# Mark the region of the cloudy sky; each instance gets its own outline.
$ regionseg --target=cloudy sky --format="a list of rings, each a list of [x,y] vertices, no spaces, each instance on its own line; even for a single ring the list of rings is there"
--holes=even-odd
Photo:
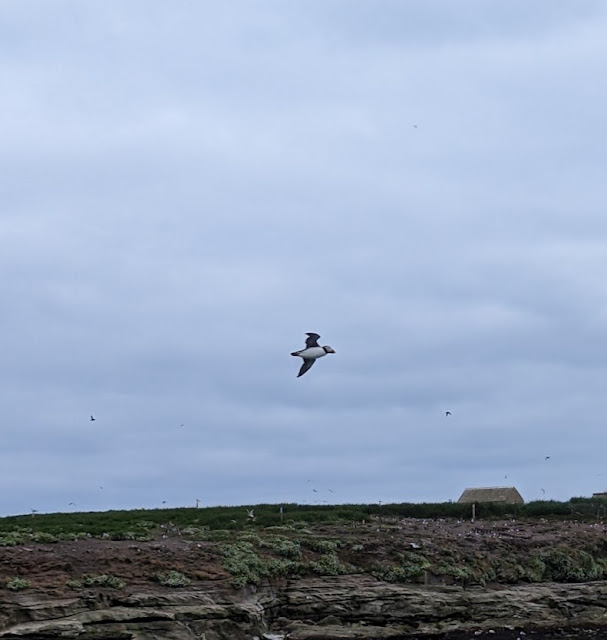
[[[516,486],[526,500],[586,495],[607,487],[607,166],[606,3],[599,1],[425,0],[283,0],[212,2],[137,0],[1,0],[0,13],[0,515],[44,511],[143,507],[292,502],[444,501],[458,498],[465,486]],[[288,353],[302,347],[308,330],[337,350],[297,380],[300,361]]]

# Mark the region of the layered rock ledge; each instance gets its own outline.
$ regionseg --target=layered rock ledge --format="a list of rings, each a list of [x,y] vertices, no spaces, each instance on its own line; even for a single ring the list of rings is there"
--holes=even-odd
[[[493,638],[522,638],[522,633],[607,629],[607,581],[573,584],[548,583],[489,588],[395,584],[383,582],[366,574],[286,580],[235,590],[223,581],[209,583],[191,590],[185,589],[172,591],[148,590],[117,594],[102,590],[90,590],[71,597],[52,597],[47,594],[3,592],[0,604],[0,638],[77,638],[83,640],[250,640],[254,638],[302,640],[370,640],[410,638],[487,636]]]

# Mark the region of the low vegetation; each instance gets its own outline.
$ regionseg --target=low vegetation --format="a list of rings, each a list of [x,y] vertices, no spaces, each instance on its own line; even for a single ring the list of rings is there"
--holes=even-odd
[[[126,585],[125,581],[111,574],[100,574],[98,575],[85,575],[78,579],[72,579],[68,581],[67,586],[73,589],[79,589],[93,587],[99,587],[115,589],[123,589]]]
[[[32,514],[0,518],[0,545],[4,546],[32,541],[47,542],[88,536],[109,538],[117,540],[145,540],[162,528],[167,536],[188,532],[204,539],[228,539],[230,532],[273,528],[276,532],[298,528],[304,533],[307,527],[325,523],[346,523],[367,521],[372,518],[470,518],[470,505],[449,502],[437,503],[356,504],[336,505],[267,504],[230,507],[189,508],[71,513]],[[573,498],[567,502],[547,501],[535,501],[522,505],[505,505],[497,503],[478,504],[476,512],[477,518],[501,518],[514,515],[519,518],[564,518],[581,520],[607,516],[607,501],[601,499]],[[255,522],[247,518],[247,509],[255,509]]]
[[[188,577],[176,570],[170,570],[167,572],[159,572],[154,574],[153,579],[164,586],[175,588],[188,586],[191,581]]]
[[[450,544],[431,544],[433,538],[447,520],[454,525],[470,517],[470,506],[452,503],[430,504],[347,505],[274,505],[46,514],[15,516],[0,519],[0,547],[37,544],[52,545],[67,540],[137,541],[178,539],[202,547],[229,574],[234,588],[285,577],[296,578],[306,575],[335,576],[348,573],[367,573],[389,582],[420,583],[435,581],[465,585],[549,581],[574,582],[607,579],[607,542],[600,536],[584,541],[555,536],[546,538],[542,544],[506,541],[508,527],[514,522],[535,522],[555,532],[563,521],[576,528],[575,521],[594,522],[605,514],[606,501],[575,498],[567,502],[542,501],[519,505],[480,504],[475,507],[481,530],[468,534],[471,541],[462,546],[453,536]],[[127,585],[124,579],[104,573],[69,579],[67,585],[73,589],[97,588],[122,589]],[[172,568],[148,576],[163,586],[175,588],[188,586],[193,578]],[[3,587],[17,592],[31,585],[26,578],[4,579]],[[404,538],[402,520],[411,518]],[[491,521],[505,531],[504,541],[498,533]],[[248,509],[254,509],[255,521],[247,516]],[[197,568],[192,568],[192,576],[201,575]]]
[[[27,589],[31,586],[30,582],[26,579],[18,577],[13,577],[15,578],[9,579],[6,583],[6,588],[12,591],[19,591]]]

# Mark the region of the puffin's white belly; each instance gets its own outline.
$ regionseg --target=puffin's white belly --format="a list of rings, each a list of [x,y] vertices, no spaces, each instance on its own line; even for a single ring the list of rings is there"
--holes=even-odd
[[[311,347],[298,352],[298,355],[306,359],[316,359],[327,355],[325,351],[322,347]]]

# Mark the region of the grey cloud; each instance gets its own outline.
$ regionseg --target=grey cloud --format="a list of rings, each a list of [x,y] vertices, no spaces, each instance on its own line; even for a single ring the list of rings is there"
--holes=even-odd
[[[306,479],[337,489],[323,498],[340,501],[449,499],[467,484],[502,484],[506,473],[527,498],[539,497],[539,486],[558,499],[593,491],[601,478],[600,448],[583,444],[600,441],[605,370],[604,134],[605,88],[597,81],[604,52],[604,7],[595,2],[521,9],[510,3],[380,3],[372,8],[335,1],[321,4],[240,3],[223,7],[151,3],[38,3],[34,12],[13,1],[2,5],[4,102],[0,121],[3,216],[0,221],[0,335],[3,424],[0,487],[10,487],[25,467],[32,470],[2,507],[4,512],[63,509],[70,500],[87,509],[176,504],[313,500]],[[288,353],[302,346],[306,331],[316,331],[338,351],[297,380],[298,360]],[[554,465],[542,465],[548,447]]]

